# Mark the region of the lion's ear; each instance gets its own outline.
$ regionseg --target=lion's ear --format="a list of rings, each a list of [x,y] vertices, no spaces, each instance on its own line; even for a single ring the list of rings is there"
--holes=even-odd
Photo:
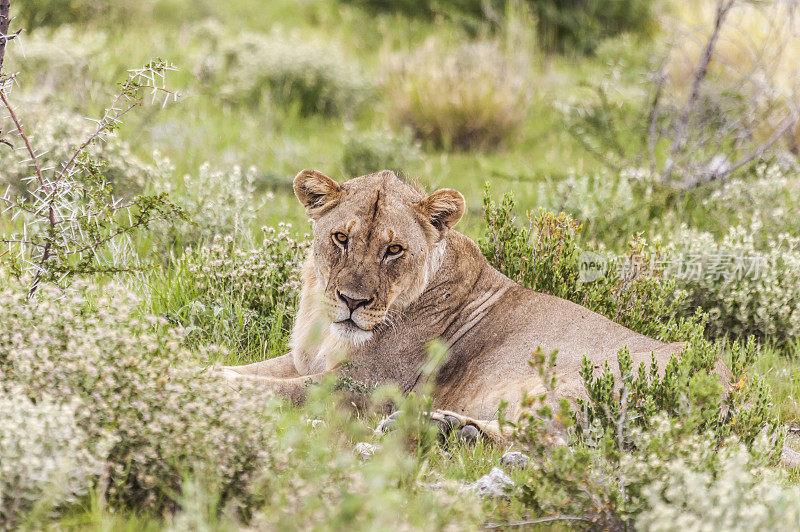
[[[305,208],[307,213],[312,219],[316,219],[338,202],[343,193],[343,189],[336,181],[324,174],[315,170],[305,169],[298,173],[294,180],[293,185],[294,191],[296,196]]]
[[[462,194],[456,190],[452,189],[440,189],[431,194],[416,204],[416,208],[421,212],[432,225],[442,233],[456,225],[464,213],[465,209],[465,200]]]

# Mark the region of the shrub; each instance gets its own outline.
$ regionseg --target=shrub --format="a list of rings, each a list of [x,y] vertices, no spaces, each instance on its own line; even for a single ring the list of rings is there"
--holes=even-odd
[[[163,302],[156,295],[157,305],[162,303],[169,318],[186,327],[188,339],[202,343],[216,343],[228,347],[240,357],[255,356],[257,360],[285,352],[300,286],[300,263],[308,243],[297,241],[289,235],[290,226],[281,225],[277,229],[264,227],[262,245],[253,249],[244,249],[238,246],[231,237],[215,237],[211,244],[187,251],[176,268],[184,274],[174,284]]]
[[[434,146],[449,149],[496,149],[524,120],[530,82],[525,65],[518,65],[493,41],[481,41],[465,43],[442,54],[440,43],[430,39],[408,56],[397,57],[390,73],[387,88],[393,119],[400,125],[410,127],[418,138]]]
[[[690,294],[681,306],[682,311],[700,306],[709,313],[708,329],[715,335],[747,336],[752,335],[782,343],[791,341],[800,335],[800,239],[785,234],[770,241],[763,252],[757,244],[762,230],[761,223],[755,220],[750,227],[734,226],[719,242],[711,234],[684,227],[669,247],[669,252],[686,270],[679,275],[679,284]]]
[[[20,71],[19,79],[23,80],[31,100],[41,102],[51,102],[74,96],[81,101],[87,93],[101,92],[103,87],[96,85],[91,74],[96,74],[106,63],[109,37],[105,31],[67,25],[51,30],[41,30],[23,34],[24,55],[7,53],[3,65],[11,71]],[[22,3],[27,6],[29,2],[14,2],[12,11],[16,11]],[[53,111],[39,113],[45,118]],[[84,124],[84,118],[80,117],[76,124]],[[32,109],[40,106],[30,103],[28,107]],[[63,108],[60,112],[66,114]]]
[[[574,51],[580,53],[593,53],[604,38],[611,37],[626,32],[648,36],[656,27],[653,0],[528,0],[523,3],[532,11],[536,18],[536,28],[541,46],[550,51]],[[396,1],[388,0],[340,0],[381,13],[385,11],[424,18],[443,17],[457,22],[473,33],[486,24],[498,26],[506,9],[514,3],[507,0],[425,0],[421,1],[407,0]]]
[[[755,343],[752,339],[746,344],[712,343],[697,335],[690,340],[679,358],[673,357],[660,376],[656,364],[651,364],[648,371],[643,363],[637,368],[633,367],[630,354],[624,349],[620,352],[618,362],[621,381],[617,383],[606,362],[603,373],[595,377],[593,364],[585,357],[581,373],[589,397],[587,401],[579,401],[580,411],[577,415],[587,424],[598,420],[605,429],[618,430],[621,424],[630,424],[648,428],[652,419],[658,415],[667,415],[679,419],[685,429],[714,436],[721,442],[733,434],[749,446],[761,434],[771,435],[774,441],[779,441],[771,412],[771,392],[764,379],[750,371],[757,355]],[[733,374],[731,383],[723,383],[713,372],[716,361],[727,359]],[[724,387],[734,385],[727,393],[723,393]]]
[[[528,4],[537,18],[537,30],[541,44],[545,49],[561,51],[573,50],[582,53],[593,53],[603,39],[626,32],[648,35],[656,29],[656,22],[653,9],[655,1],[649,0],[529,0]]]
[[[487,186],[484,198],[484,216],[487,226],[484,235],[479,241],[482,252],[494,267],[523,286],[573,301],[637,331],[666,341],[683,340],[701,324],[699,317],[684,319],[675,318],[685,296],[676,290],[676,281],[665,278],[662,269],[647,267],[659,261],[663,254],[659,241],[648,243],[639,233],[630,240],[626,256],[618,263],[609,265],[609,257],[591,252],[591,256],[609,267],[595,279],[583,280],[581,270],[587,256],[583,255],[577,241],[581,228],[579,223],[566,214],[555,215],[549,212],[527,213],[527,227],[516,224],[513,195],[507,193],[499,204],[491,200]]]
[[[138,303],[129,292],[111,286],[80,288],[55,300],[52,287],[44,287],[38,300],[28,300],[23,286],[12,283],[0,290],[6,304],[0,310],[0,399],[13,392],[18,397],[52,398],[57,405],[74,405],[74,425],[88,437],[69,440],[82,449],[97,452],[103,460],[102,474],[93,471],[76,491],[81,494],[94,487],[113,510],[134,509],[137,515],[170,515],[163,510],[181,510],[174,522],[176,530],[193,523],[251,524],[257,528],[303,528],[326,521],[334,528],[385,528],[399,524],[405,529],[474,528],[480,519],[478,501],[459,493],[454,482],[434,492],[414,485],[422,463],[408,447],[409,430],[420,430],[419,415],[398,423],[399,430],[383,439],[369,463],[363,463],[353,449],[355,443],[372,437],[373,420],[351,415],[333,380],[309,389],[309,399],[301,411],[271,398],[261,385],[238,380],[236,386],[196,367],[199,359],[215,355],[207,348],[193,354],[179,347],[183,339],[154,318],[140,317],[135,310]],[[33,454],[38,445],[22,448],[16,444],[39,436],[38,427],[26,418],[27,435],[17,430],[4,431],[0,442],[10,441],[15,453]],[[416,413],[397,392],[386,392],[403,408]],[[2,452],[0,465],[5,468],[7,453]],[[60,435],[50,433],[54,445]],[[67,425],[69,417],[57,418]],[[82,470],[70,469],[77,476]]]
[[[72,156],[50,167],[44,167],[40,155],[34,148],[4,89],[0,94],[13,126],[14,140],[21,142],[29,158],[29,175],[26,179],[31,190],[20,197],[12,194],[9,185],[0,198],[14,223],[7,229],[19,231],[2,235],[0,242],[6,246],[12,268],[19,275],[24,273],[30,276],[30,296],[34,295],[42,282],[67,286],[76,276],[99,273],[118,273],[139,267],[137,257],[133,256],[130,236],[158,220],[186,219],[185,212],[169,200],[166,194],[139,195],[126,199],[115,196],[113,188],[104,174],[106,162],[93,155],[92,147],[107,139],[118,128],[124,114],[143,103],[142,93],[146,90],[153,96],[164,96],[164,105],[178,94],[165,87],[165,75],[176,68],[161,60],[152,60],[140,68],[130,70],[119,91],[85,140],[71,152]]]
[[[193,223],[179,225],[171,224],[163,229],[168,236],[171,244],[183,247],[197,245],[211,240],[216,236],[232,236],[238,241],[249,242],[258,211],[262,207],[273,198],[272,193],[259,194],[256,188],[257,171],[255,167],[244,169],[237,165],[227,169],[214,168],[207,162],[202,164],[194,175],[186,174],[182,177],[182,187],[174,189],[174,195],[186,212]],[[170,160],[156,153],[160,176],[159,187],[172,192],[173,170]]]
[[[413,141],[411,132],[405,128],[400,135],[387,130],[361,133],[349,132],[344,137],[344,151],[342,159],[343,174],[348,177],[355,177],[386,169],[393,171],[400,174],[407,165],[419,157],[419,147]]]
[[[89,435],[76,421],[76,413],[86,406],[76,399],[57,402],[49,394],[39,394],[33,400],[17,385],[3,381],[0,385],[0,492],[0,530],[16,529],[20,524],[32,525],[31,520],[51,517],[52,510],[74,502],[79,497],[86,494],[93,481],[103,471],[104,459],[110,443],[98,434],[96,441],[91,441]]]
[[[32,398],[48,396],[64,402],[80,401],[82,407],[75,410],[75,423],[89,435],[84,447],[97,450],[110,432],[114,444],[106,454],[106,478],[100,478],[99,490],[114,507],[135,507],[140,510],[174,506],[182,476],[197,471],[213,479],[223,502],[242,495],[252,471],[266,463],[270,449],[270,418],[265,393],[245,384],[236,389],[220,385],[219,378],[194,366],[200,356],[214,356],[207,350],[196,355],[180,348],[181,337],[154,318],[138,318],[136,310],[137,301],[130,293],[115,287],[92,288],[60,295],[52,287],[44,287],[40,299],[29,300],[23,287],[12,282],[2,289],[0,345],[0,389],[17,390]]]
[[[759,511],[758,518],[768,523],[778,517],[797,488],[783,488],[781,473],[772,468],[780,441],[767,431],[754,433],[749,446],[696,423],[698,410],[708,410],[708,403],[683,404],[683,415],[675,417],[663,412],[641,421],[639,410],[617,408],[618,417],[609,424],[596,419],[576,433],[567,422],[570,445],[554,444],[553,423],[562,424],[570,415],[554,411],[542,397],[530,400],[535,409],[521,419],[515,430],[518,443],[529,452],[531,459],[511,495],[538,515],[570,515],[569,519],[587,522],[604,529],[650,528],[659,515],[671,515],[676,519],[696,523],[714,517],[725,519],[741,515],[741,498],[750,500]],[[746,412],[744,405],[739,412]]]
[[[196,38],[204,43],[194,69],[197,76],[209,84],[209,89],[228,102],[254,104],[263,99],[265,87],[274,101],[284,105],[296,105],[301,113],[307,115],[318,113],[333,115],[352,114],[367,98],[371,90],[371,85],[357,64],[347,59],[341,50],[333,43],[323,42],[300,34],[285,35],[278,31],[270,34],[242,33],[235,37],[221,33],[217,25],[208,23],[195,30]]]
[[[132,4],[116,2],[108,0],[25,0],[27,1],[14,3],[14,9],[18,14],[20,26],[30,30],[42,26],[57,26],[62,24],[83,23],[95,19],[120,19],[143,13],[152,6],[153,2],[146,0]]]
[[[58,169],[69,160],[75,151],[92,132],[91,123],[86,121],[80,114],[64,111],[56,111],[42,106],[32,114],[32,127],[29,133],[35,136],[35,143],[41,167]],[[132,153],[130,145],[124,141],[115,138],[113,142],[94,144],[87,148],[86,153],[95,163],[99,172],[118,198],[129,198],[141,193],[157,174],[156,166],[143,161]],[[24,198],[35,186],[35,181],[29,179],[34,175],[34,171],[26,161],[30,155],[22,150],[0,150],[0,164],[5,169],[0,179],[0,188],[13,187],[18,197]]]
[[[682,453],[680,457],[665,463],[655,452],[650,453],[651,460],[639,467],[652,467],[655,462],[659,477],[655,476],[642,492],[642,498],[646,500],[646,510],[640,513],[636,522],[642,529],[658,531],[673,530],[678,527],[688,530],[718,529],[733,530],[771,529],[800,526],[800,512],[795,502],[800,494],[800,488],[796,484],[787,486],[779,472],[763,466],[760,460],[740,446],[729,445],[720,449],[707,444],[700,448],[701,460],[696,459],[697,454]],[[703,460],[715,465],[710,467],[704,466]]]
[[[781,233],[800,234],[800,226],[796,217],[790,214],[800,207],[800,179],[797,167],[791,162],[775,161],[757,165],[751,175],[729,179],[718,188],[705,195],[701,202],[703,211],[709,213],[715,213],[713,219],[705,220],[704,226],[714,223],[709,229],[717,235],[721,231],[727,232],[732,225],[750,226],[756,220],[762,224],[757,231],[753,231],[754,244],[761,249],[768,249],[770,240],[778,238]]]

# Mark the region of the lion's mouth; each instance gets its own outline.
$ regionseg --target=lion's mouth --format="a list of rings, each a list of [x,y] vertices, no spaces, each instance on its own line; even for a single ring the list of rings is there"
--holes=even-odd
[[[343,326],[352,327],[362,330],[366,330],[361,327],[355,323],[352,318],[347,318],[347,319],[336,322],[334,322]]]
[[[337,322],[333,322],[330,329],[339,337],[355,344],[360,344],[368,340],[372,337],[372,332],[357,325],[352,319],[348,318]]]

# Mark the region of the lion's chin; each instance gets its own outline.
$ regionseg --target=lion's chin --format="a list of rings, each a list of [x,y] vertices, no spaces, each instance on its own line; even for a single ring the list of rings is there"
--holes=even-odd
[[[330,329],[334,334],[343,340],[355,345],[359,345],[364,343],[371,339],[373,334],[372,331],[362,329],[355,324],[352,320],[348,319],[340,322],[335,322],[331,324]]]

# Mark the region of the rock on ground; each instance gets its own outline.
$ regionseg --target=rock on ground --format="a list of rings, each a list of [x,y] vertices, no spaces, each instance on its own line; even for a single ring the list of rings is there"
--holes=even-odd
[[[377,449],[376,446],[366,442],[360,442],[355,445],[354,450],[357,455],[363,460],[367,460],[374,455]]]
[[[521,452],[517,451],[511,451],[506,453],[501,457],[500,462],[501,466],[503,466],[509,469],[520,469],[525,467],[528,463],[530,459],[529,457]]]
[[[505,497],[514,484],[510,477],[499,468],[495,467],[488,474],[481,477],[473,483],[468,485],[467,489],[480,496],[490,498]]]

